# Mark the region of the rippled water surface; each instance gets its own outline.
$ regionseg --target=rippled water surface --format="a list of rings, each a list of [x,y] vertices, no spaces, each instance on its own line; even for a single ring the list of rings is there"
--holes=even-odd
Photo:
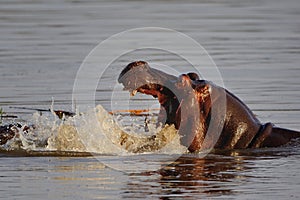
[[[224,86],[243,100],[255,113],[262,122],[270,121],[281,127],[300,130],[299,120],[300,112],[300,66],[300,4],[298,0],[265,0],[243,1],[238,0],[212,1],[91,1],[51,1],[9,0],[0,2],[0,106],[7,114],[18,115],[23,120],[32,119],[33,111],[16,109],[10,106],[21,106],[48,109],[54,99],[54,109],[72,110],[72,93],[76,74],[82,62],[95,46],[112,35],[132,28],[145,27],[163,27],[179,31],[191,37],[204,47],[217,65],[223,79]],[[78,154],[49,152],[30,155],[23,152],[0,152],[0,198],[7,199],[118,199],[122,198],[169,199],[258,199],[300,199],[300,193],[300,154],[299,143],[293,146],[271,149],[213,152],[204,158],[195,154],[174,155],[176,159],[173,164],[165,163],[163,154],[116,155],[112,154],[89,156],[85,153]],[[129,62],[138,59],[173,67],[183,73],[188,62],[173,54],[161,50],[145,49],[134,51],[116,58],[102,76],[97,87],[96,104],[101,104],[108,110],[121,109],[124,102],[124,94],[116,81],[119,72]],[[136,97],[133,101],[133,106],[148,108],[158,106],[150,97]],[[140,170],[141,165],[153,166],[156,170]],[[134,50],[135,40],[127,42]],[[198,56],[197,52],[187,52],[192,56]],[[113,90],[119,91],[120,96],[114,95]],[[152,37],[150,33],[145,31],[145,35]],[[100,64],[99,68],[103,69],[107,67]],[[114,49],[107,49],[108,54]],[[105,55],[98,60],[106,59]],[[115,102],[111,103],[112,95]]]

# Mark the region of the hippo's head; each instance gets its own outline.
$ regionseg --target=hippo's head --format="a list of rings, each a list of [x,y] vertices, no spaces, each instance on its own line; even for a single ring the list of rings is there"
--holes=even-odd
[[[177,77],[170,75],[158,70],[149,67],[148,63],[143,61],[137,61],[129,64],[123,69],[118,78],[118,82],[123,84],[125,90],[130,91],[131,95],[135,95],[136,92],[138,92],[152,95],[160,99],[160,94],[164,94],[170,91],[163,91],[167,87],[173,85],[177,81]]]
[[[200,149],[200,143],[202,139],[205,127],[204,122],[207,116],[206,116],[204,120],[200,118],[201,113],[207,115],[209,111],[207,109],[200,111],[203,106],[200,102],[204,102],[203,95],[207,95],[207,88],[204,87],[206,82],[199,80],[198,74],[192,73],[184,74],[177,77],[153,68],[149,67],[148,63],[143,61],[138,61],[128,64],[119,75],[118,82],[124,85],[124,90],[128,90],[134,96],[137,92],[153,96],[153,97],[157,98],[161,106],[161,110],[159,114],[159,122],[167,124],[174,124],[176,129],[178,129],[181,136],[181,143],[189,148],[190,151],[194,151]],[[201,91],[205,88],[206,92]]]

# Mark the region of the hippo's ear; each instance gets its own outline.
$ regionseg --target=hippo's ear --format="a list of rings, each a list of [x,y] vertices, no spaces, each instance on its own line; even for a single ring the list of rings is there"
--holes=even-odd
[[[196,80],[200,80],[200,79],[197,73],[191,72],[187,74],[191,80],[196,81]]]
[[[183,86],[191,86],[192,84],[192,82],[190,78],[187,74],[181,74],[178,79],[178,82]]]

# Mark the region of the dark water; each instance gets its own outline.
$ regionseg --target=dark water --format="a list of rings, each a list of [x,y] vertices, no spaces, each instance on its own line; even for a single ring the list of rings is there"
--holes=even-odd
[[[13,109],[8,106],[26,106],[38,108],[49,108],[53,96],[56,109],[72,110],[72,92],[76,74],[83,60],[97,44],[115,34],[132,28],[145,27],[163,27],[179,31],[193,38],[205,48],[213,59],[221,73],[225,87],[244,100],[263,122],[271,121],[279,126],[300,130],[299,122],[300,108],[300,83],[299,79],[300,71],[300,1],[259,0],[249,1],[230,0],[226,1],[156,1],[152,2],[140,1],[26,1],[0,1],[0,105],[7,113],[20,115],[24,118],[30,118],[31,111]],[[299,145],[272,149],[225,152],[215,152],[202,159],[197,155],[184,155],[168,167],[160,159],[161,155],[151,154],[159,161],[151,164],[161,165],[162,169],[157,171],[125,173],[106,166],[98,161],[104,159],[132,164],[138,168],[140,162],[149,164],[147,155],[79,157],[65,156],[26,156],[22,153],[15,157],[10,154],[1,154],[0,187],[0,198],[7,199],[111,199],[130,198],[165,199],[207,199],[211,198],[228,199],[296,199],[300,197],[300,184],[298,172],[300,168],[300,154]],[[96,98],[97,102],[109,109],[112,86],[116,84],[115,77],[124,64],[136,59],[141,59],[179,67],[184,63],[175,56],[158,51],[144,50],[122,56],[113,63],[116,70],[107,71],[104,78],[106,85],[100,83]]]
[[[219,154],[211,154],[204,158],[200,158],[196,155],[184,155],[168,166],[164,166],[159,170],[155,171],[128,173],[117,171],[105,166],[94,157],[1,157],[1,198],[6,199],[117,199],[125,198],[136,199],[144,198],[151,199],[209,199],[213,198],[220,199],[299,199],[299,151],[292,149],[283,148],[254,151],[217,152]],[[145,156],[133,156],[126,159],[106,156],[106,159],[130,160],[133,164],[146,161]]]

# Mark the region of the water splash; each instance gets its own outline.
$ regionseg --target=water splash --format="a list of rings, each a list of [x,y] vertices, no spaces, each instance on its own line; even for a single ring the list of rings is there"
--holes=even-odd
[[[4,151],[15,151],[22,150],[26,151],[59,152],[88,152],[98,154],[105,154],[128,155],[135,153],[146,153],[178,154],[186,151],[186,148],[180,145],[179,136],[174,126],[156,127],[155,123],[150,123],[149,127],[150,132],[144,133],[136,132],[138,124],[133,123],[121,128],[115,117],[111,115],[100,105],[95,108],[90,110],[83,114],[78,115],[61,120],[53,114],[49,115],[42,115],[35,113],[29,121],[29,124],[34,124],[29,130],[23,131],[25,124],[22,128],[17,128],[15,137],[0,147]]]

